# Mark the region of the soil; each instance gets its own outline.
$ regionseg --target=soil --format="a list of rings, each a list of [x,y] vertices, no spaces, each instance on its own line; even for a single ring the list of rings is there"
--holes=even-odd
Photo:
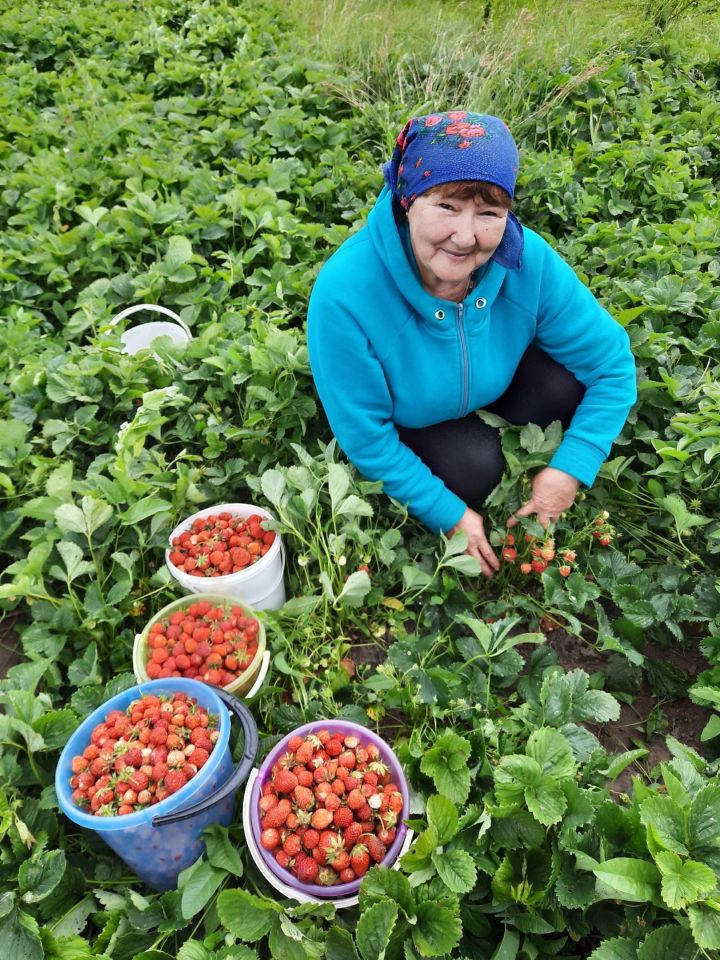
[[[0,621],[0,679],[4,678],[11,667],[24,659],[15,627],[21,618],[20,614],[10,613]]]

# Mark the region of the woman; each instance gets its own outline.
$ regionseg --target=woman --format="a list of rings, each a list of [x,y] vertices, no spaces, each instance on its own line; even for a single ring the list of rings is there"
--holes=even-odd
[[[531,497],[514,517],[534,515],[545,525],[571,506],[580,484],[591,486],[636,397],[635,368],[626,333],[599,304],[573,271],[538,234],[521,226],[511,209],[518,167],[518,153],[508,127],[496,117],[463,111],[412,118],[401,132],[391,160],[384,167],[385,186],[363,229],[346,241],[322,268],[310,298],[307,341],[316,386],[334,433],[347,456],[368,479],[382,481],[385,492],[406,504],[410,512],[435,531],[466,531],[469,552],[489,577],[500,565],[485,533],[479,507],[502,476],[504,464],[498,433],[474,414],[481,407],[517,424],[532,422],[544,427],[559,418],[566,430],[549,466],[534,475]]]

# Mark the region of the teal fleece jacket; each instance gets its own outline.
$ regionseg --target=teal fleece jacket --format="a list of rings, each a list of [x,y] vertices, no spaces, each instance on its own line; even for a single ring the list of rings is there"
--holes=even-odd
[[[526,349],[532,341],[567,368],[587,390],[550,464],[590,487],[636,398],[635,366],[626,332],[601,306],[561,257],[537,234],[525,227],[521,267],[510,270],[492,258],[476,285],[461,304],[435,298],[422,287],[411,250],[407,251],[393,213],[392,194],[385,188],[362,229],[342,244],[321,270],[311,295],[307,323],[310,361],[317,390],[332,429],[343,451],[367,479],[382,481],[384,492],[400,501],[433,531],[452,529],[467,507],[400,439],[396,427],[419,428],[464,416],[497,400],[507,388]]]

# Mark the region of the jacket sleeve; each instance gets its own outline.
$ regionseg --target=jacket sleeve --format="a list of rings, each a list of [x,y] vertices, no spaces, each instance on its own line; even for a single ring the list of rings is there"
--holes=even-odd
[[[588,486],[592,484],[614,441],[618,436],[637,397],[635,364],[626,332],[599,303],[566,262],[543,241],[545,251],[536,336],[537,344],[554,359],[565,366],[587,389],[551,462],[551,466],[566,472]]]
[[[466,508],[465,503],[447,488],[441,479],[434,475],[421,459],[400,440],[393,418],[393,402],[382,366],[361,326],[338,296],[325,294],[321,275],[311,296],[308,315],[308,349],[316,388],[334,434],[349,459],[368,480],[382,481],[384,492],[407,505],[409,511],[433,531],[449,530],[460,520]]]

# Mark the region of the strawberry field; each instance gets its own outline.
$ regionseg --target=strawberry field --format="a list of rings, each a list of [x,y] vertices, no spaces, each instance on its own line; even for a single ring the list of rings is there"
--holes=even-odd
[[[521,148],[518,217],[553,243],[629,334],[637,364],[639,399],[597,482],[548,533],[529,519],[505,542],[505,519],[527,499],[530,473],[549,462],[562,429],[500,425],[508,469],[485,509],[495,546],[506,554],[499,576],[486,581],[462,539],[433,536],[351,467],[334,441],[314,391],[303,330],[309,292],[322,262],[363,222],[382,184],[380,167],[408,114],[460,105],[424,98],[422,61],[404,102],[360,97],[363,78],[322,62],[273,0],[242,3],[165,0],[156,4],[32,0],[4,7],[0,29],[0,330],[1,638],[16,660],[0,681],[0,946],[11,960],[418,960],[424,958],[648,960],[720,957],[720,157],[720,48],[696,53],[660,24],[618,52],[554,69],[526,58],[511,65],[492,102],[461,105],[505,115]],[[240,790],[233,819],[205,831],[205,850],[164,893],[145,886],[100,837],[62,815],[53,780],[61,751],[83,720],[134,685],[134,639],[160,609],[183,594],[164,563],[168,537],[181,521],[205,507],[232,502],[258,504],[278,521],[252,531],[255,555],[284,539],[287,603],[260,616],[271,656],[268,678],[249,706],[259,729],[258,763],[302,725],[323,720],[329,735],[291,747],[306,768],[323,748],[322,761],[376,775],[364,816],[378,836],[377,812],[398,809],[414,837],[394,868],[367,860],[356,906],[285,899],[263,878],[244,832]],[[176,310],[193,335],[185,348],[158,339],[152,350],[127,355],[111,319],[130,304],[150,302]],[[340,724],[356,724],[390,743],[410,786],[409,803],[361,736],[337,737]],[[246,661],[219,636],[202,669],[232,670]],[[309,789],[308,769],[275,791]],[[158,668],[174,649],[158,628]],[[244,738],[233,736],[229,746],[240,761]],[[473,65],[458,61],[456,88]]]

